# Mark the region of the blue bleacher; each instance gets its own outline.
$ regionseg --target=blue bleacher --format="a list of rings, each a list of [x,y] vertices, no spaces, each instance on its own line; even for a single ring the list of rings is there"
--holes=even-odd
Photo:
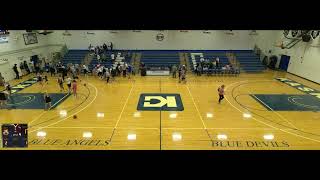
[[[236,57],[240,64],[240,67],[246,72],[261,72],[266,69],[264,65],[262,63],[260,59],[254,52],[250,50],[251,51],[236,51],[234,52],[236,56]]]
[[[148,51],[143,51],[141,52],[142,56],[141,57],[140,62],[144,63],[147,67],[170,67],[173,65],[180,65],[180,62],[179,51],[173,51],[152,50]]]
[[[67,54],[63,57],[62,61],[63,65],[67,65],[68,63],[77,64],[81,64],[81,63],[84,59],[86,55],[89,51],[87,50],[69,50]]]

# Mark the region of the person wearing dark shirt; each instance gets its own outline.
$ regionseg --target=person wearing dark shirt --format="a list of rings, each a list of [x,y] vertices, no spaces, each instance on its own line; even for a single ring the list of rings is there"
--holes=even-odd
[[[5,91],[0,92],[0,108],[5,107],[5,106],[7,103],[8,98],[6,97],[10,94],[9,93],[6,89]]]
[[[67,75],[67,70],[63,65],[62,68],[62,79],[65,80],[65,78]]]
[[[110,49],[111,53],[113,49],[113,44],[114,43],[110,42]]]
[[[220,105],[222,99],[224,99],[225,89],[224,91],[225,85],[223,85],[219,87],[218,90],[219,97],[219,101],[218,101]]]
[[[26,61],[24,61],[24,69],[26,70],[27,74],[30,74],[30,70],[28,66]]]
[[[14,79],[19,79],[19,73],[17,68],[17,64],[14,64],[14,65],[13,69],[16,75],[16,78]]]
[[[47,92],[45,92],[44,96],[45,106],[45,110],[50,110],[51,108],[51,98]]]
[[[5,80],[1,73],[0,74],[0,86],[4,86],[5,82]]]
[[[51,77],[54,76],[55,76],[56,71],[54,65],[52,64],[50,64],[49,69],[50,69]]]
[[[107,46],[104,42],[103,47],[104,52],[107,52],[108,48],[107,50]]]
[[[40,68],[38,63],[35,64],[35,69],[37,75],[40,71]]]
[[[26,74],[25,71],[23,62],[21,62],[20,65],[21,74],[22,76]]]

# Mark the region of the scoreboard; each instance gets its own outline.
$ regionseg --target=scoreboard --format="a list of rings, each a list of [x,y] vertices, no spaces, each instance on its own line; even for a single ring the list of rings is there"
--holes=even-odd
[[[1,128],[2,136],[2,147],[5,148],[17,148],[22,147],[20,148],[27,147],[28,147],[28,125],[26,124],[3,124]]]

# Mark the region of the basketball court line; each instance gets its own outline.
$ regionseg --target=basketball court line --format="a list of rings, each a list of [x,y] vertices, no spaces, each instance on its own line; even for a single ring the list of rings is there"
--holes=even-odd
[[[202,118],[201,113],[200,113],[198,108],[190,91],[188,85],[186,85],[187,88],[190,96],[194,105],[195,106],[199,116],[202,122],[204,129],[206,132],[210,140],[211,142],[212,140],[212,139],[210,135],[204,122]]]
[[[62,109],[66,110],[67,112],[71,112],[76,108],[77,108],[82,105],[82,102],[83,103],[88,99],[86,98],[85,97],[84,101],[83,101],[80,103],[72,106],[67,106]],[[40,124],[45,123],[49,121],[51,121],[57,119],[55,118],[60,116],[56,115],[53,115],[55,116],[50,117],[50,119],[43,121],[35,125],[34,126],[36,126]],[[55,111],[45,111],[43,112],[49,114],[51,112],[58,113]],[[84,95],[81,93],[77,94],[80,95]],[[31,129],[33,126],[30,127]],[[29,123],[28,123],[29,125],[31,124]],[[33,122],[35,121],[34,119]]]
[[[297,129],[299,129],[294,125],[288,120],[282,116],[277,112],[275,111],[270,107],[266,104],[253,94],[252,94],[256,99],[267,107],[279,117],[283,120],[284,120],[294,128]],[[249,94],[251,94],[250,90],[249,92],[248,90]]]
[[[30,125],[37,120],[44,114],[48,112],[46,111],[43,112],[38,116],[34,119],[32,121],[28,122],[28,125]]]
[[[47,127],[43,129],[112,129],[115,127],[65,127],[61,126],[63,127]],[[270,128],[231,128],[225,127],[227,128],[206,128],[209,130],[274,130],[276,129]],[[158,130],[160,131],[160,128],[135,127],[129,128],[131,127],[121,128],[118,127],[117,129],[120,130],[129,130],[133,129],[138,130]],[[171,127],[173,128],[161,128],[161,129],[168,130],[203,130],[203,128],[182,128],[176,127],[178,128]],[[291,129],[285,129],[288,130],[293,130]]]
[[[123,106],[122,110],[119,116],[115,126],[113,129],[113,131],[109,140],[111,142],[113,136],[115,131],[117,128],[119,122],[121,118],[125,108],[128,102],[130,96],[131,96],[133,88],[134,88],[135,84],[136,83],[132,83],[132,87],[131,88],[128,96],[124,105]]]
[[[313,141],[318,142],[320,142],[320,140],[315,140],[317,139],[310,138],[300,135],[287,131],[287,130],[275,127],[269,124],[259,120],[252,116],[251,118],[257,122],[258,122],[265,125],[270,127],[276,130],[279,130],[286,133],[299,137]],[[236,107],[229,101],[227,97],[225,97],[225,98],[232,107],[236,109],[241,113],[244,113],[244,111],[242,111]],[[229,85],[229,87],[232,85],[243,82],[249,82],[247,81],[237,81],[239,82],[235,82]]]
[[[85,128],[90,129],[114,129],[114,127],[48,127],[45,129],[87,129]],[[116,128],[120,130],[127,129],[144,129],[148,130],[151,129],[150,130],[154,129],[155,130],[159,130],[159,128],[151,128],[138,127],[128,128],[130,127],[126,128],[118,128],[120,127]]]
[[[259,114],[252,111],[251,111],[245,107],[242,106],[244,105],[239,104],[240,103],[236,100],[235,100],[237,103],[245,109],[250,112],[262,118],[263,119],[265,119],[272,122],[273,123],[275,123],[281,126],[285,126],[287,128],[281,128],[284,129],[288,129],[301,132],[303,133],[312,134],[310,135],[320,136],[320,135],[308,132],[306,132],[301,129],[292,128],[286,125],[284,125],[271,119],[269,119],[262,115],[259,115]],[[232,93],[231,93],[233,98],[234,98],[233,96],[233,92],[236,88],[241,86],[241,85],[245,84],[244,82],[243,84],[237,85],[237,86],[233,88]],[[288,123],[287,121],[283,120],[284,122]],[[247,84],[249,84],[249,83],[245,83]]]
[[[96,94],[92,101],[85,106],[85,107],[74,113],[70,115],[69,116],[62,119],[56,122],[55,122],[43,127],[41,127],[35,130],[29,131],[30,133],[33,132],[40,130],[44,128],[49,127],[56,124],[60,123],[60,122],[65,120],[80,112],[84,110],[94,102],[97,97],[98,93],[98,89],[93,85],[89,83],[86,83],[91,86],[95,89],[96,93]]]
[[[44,114],[50,111],[45,111],[43,112],[38,116],[34,119],[32,121],[28,122],[28,125],[30,125],[37,120]],[[58,101],[53,105],[50,107],[55,107],[55,105],[56,105],[61,101],[65,99],[68,95],[67,93],[63,98]],[[51,110],[51,109],[52,108],[48,109]]]

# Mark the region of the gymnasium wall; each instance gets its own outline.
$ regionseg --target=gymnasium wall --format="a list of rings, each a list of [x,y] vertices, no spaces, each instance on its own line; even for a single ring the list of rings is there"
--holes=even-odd
[[[23,30],[9,30],[10,34],[8,43],[1,43],[0,46],[0,71],[4,77],[7,81],[12,79],[16,76],[15,75],[12,68],[14,64],[20,64],[20,62],[26,60],[28,63],[30,60],[30,56],[35,55],[39,55],[39,57],[43,57],[47,58],[51,61],[51,52],[53,52],[57,50],[62,47],[52,46],[48,46],[48,38],[44,35],[37,35],[38,42],[37,44],[25,45],[23,34],[27,31]],[[5,63],[1,60],[6,59],[8,59],[7,63]]]
[[[319,35],[316,39],[309,42],[300,42],[290,49],[282,49],[275,46],[280,40],[286,40],[283,35],[283,31],[276,31],[266,30],[264,31],[259,31],[257,36],[252,37],[253,42],[260,48],[261,48],[264,54],[268,56],[273,55],[277,55],[279,60],[280,60],[281,55],[287,55],[291,57],[290,62],[288,68],[288,72],[297,75],[315,82],[320,83],[320,44]],[[271,50],[271,54],[267,51]]]
[[[113,42],[115,49],[126,49],[151,50],[155,49],[160,50],[207,50],[211,49],[216,50],[230,50],[228,49],[244,50],[253,49],[252,41],[249,40],[249,31],[235,31],[235,35],[226,35],[224,31],[210,31],[212,34],[204,34],[203,31],[198,30],[194,30],[184,33],[177,30],[155,31],[157,30],[144,30],[140,32],[135,32],[127,30],[116,31],[119,33],[112,33],[108,30],[103,31],[101,30],[92,31],[80,30],[70,30],[71,36],[63,36],[63,31],[55,30],[53,34],[48,35],[48,41],[55,44],[66,43],[69,49],[87,49],[90,43],[93,45],[101,45],[106,42]],[[156,35],[161,32],[165,37],[163,41],[156,41]],[[87,32],[93,33],[95,34],[87,34]]]

